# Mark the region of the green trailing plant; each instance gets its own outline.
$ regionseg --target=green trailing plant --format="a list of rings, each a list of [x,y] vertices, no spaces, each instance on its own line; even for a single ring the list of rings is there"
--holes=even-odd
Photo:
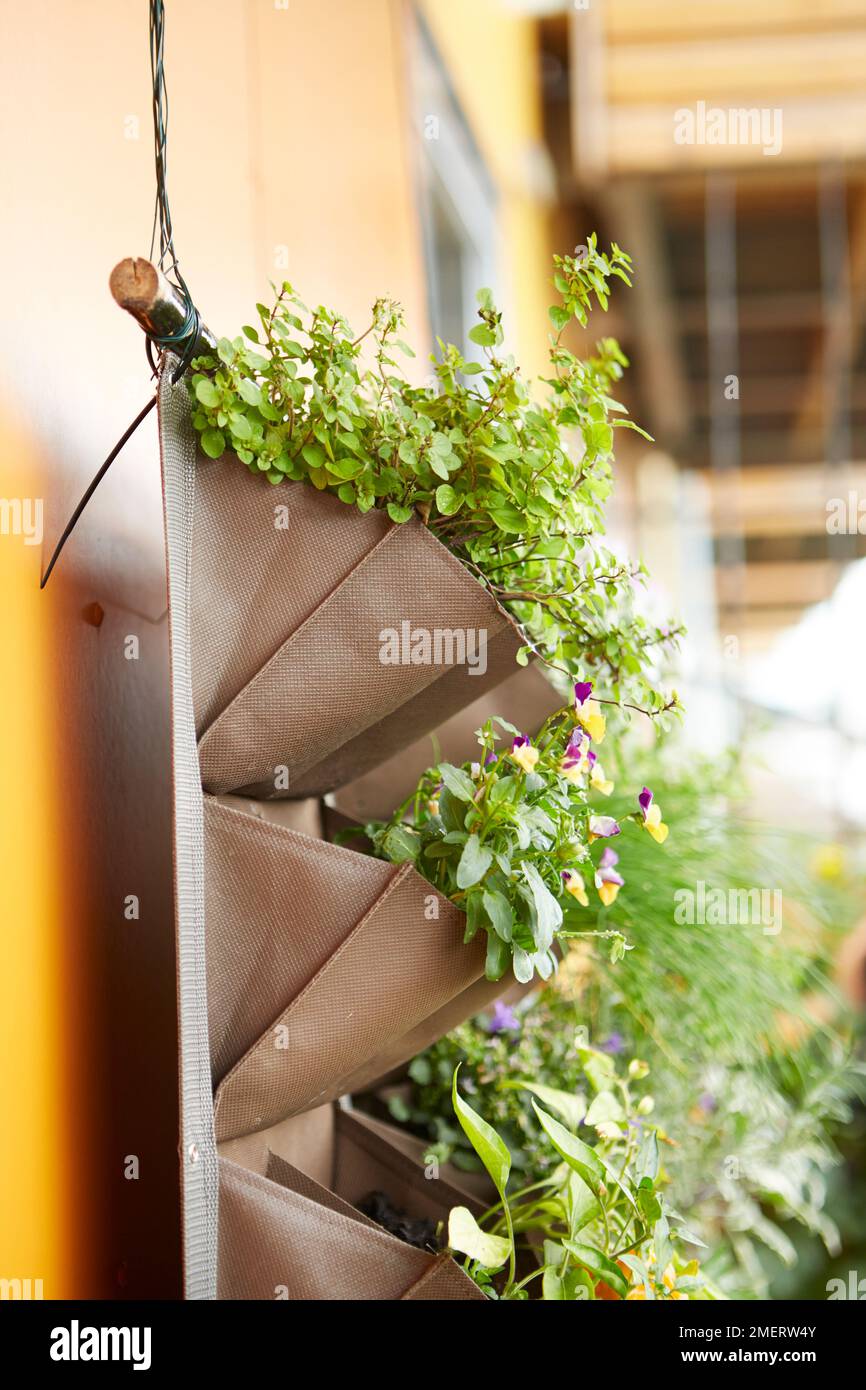
[[[553,258],[558,302],[551,307],[550,370],[537,399],[504,349],[501,317],[488,290],[479,291],[479,321],[469,335],[482,360],[468,360],[457,347],[440,342],[432,386],[412,384],[403,373],[398,357],[414,354],[401,338],[401,308],[387,298],[376,301],[368,327],[356,336],[341,315],[323,306],[308,311],[288,282],[281,286],[272,305],[257,304],[258,321],[233,340],[221,339],[214,354],[197,358],[189,381],[202,448],[213,459],[230,449],[251,472],[275,484],[301,479],[363,512],[380,506],[397,525],[419,516],[517,620],[527,636],[522,661],[533,651],[567,678],[589,669],[609,700],[665,719],[677,708],[675,699],[656,690],[659,659],[677,640],[678,628],[652,626],[636,609],[635,589],[644,579],[643,567],[623,562],[603,544],[605,504],[611,489],[611,464],[615,427],[638,429],[612,394],[627,363],[615,340],[605,337],[587,359],[577,358],[565,341],[573,322],[586,326],[592,299],[606,310],[611,279],[629,282],[630,258],[614,244],[605,255],[592,235],[582,255]]]
[[[613,903],[624,881],[616,866],[619,857],[612,846],[626,824],[635,824],[663,844],[668,832],[649,789],[635,792],[631,810],[618,815],[600,814],[596,799],[614,792],[591,745],[599,746],[605,736],[605,717],[591,695],[591,682],[576,684],[574,702],[551,715],[533,741],[499,717],[489,721],[477,732],[479,759],[459,767],[444,762],[425,773],[414,792],[388,822],[369,822],[364,830],[376,854],[395,863],[413,861],[419,872],[467,914],[466,942],[484,930],[487,934],[486,973],[491,980],[500,978],[511,963],[517,980],[527,983],[535,973],[548,980],[556,968],[555,942],[575,933],[574,906],[589,904],[589,890],[604,907]],[[628,946],[623,934],[601,926],[595,929],[583,925],[582,934],[607,939],[612,961],[619,960]],[[510,748],[498,746],[503,732],[511,738]]]
[[[466,1206],[453,1208],[448,1219],[448,1245],[454,1255],[464,1257],[466,1270],[492,1299],[523,1300],[538,1292],[545,1301],[580,1301],[588,1299],[669,1300],[716,1297],[716,1291],[702,1275],[697,1260],[685,1258],[684,1247],[702,1245],[667,1202],[657,1129],[647,1120],[652,1098],[636,1099],[635,1086],[644,1073],[634,1064],[626,1077],[617,1075],[612,1059],[584,1048],[581,1061],[594,1094],[586,1118],[595,1122],[601,1138],[591,1147],[575,1134],[574,1096],[519,1078],[511,1084],[528,1092],[535,1120],[556,1162],[548,1175],[509,1192],[512,1158],[504,1139],[459,1093],[456,1069],[451,1087],[455,1116],[496,1191],[498,1200],[478,1221]]]

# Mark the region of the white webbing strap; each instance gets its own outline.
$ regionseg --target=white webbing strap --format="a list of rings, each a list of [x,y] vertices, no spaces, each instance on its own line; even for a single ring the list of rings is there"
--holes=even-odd
[[[170,379],[178,358],[164,353],[158,392],[159,431],[165,528],[169,619],[174,824],[173,843],[178,986],[181,1195],[185,1298],[192,1299],[216,1298],[217,1262],[218,1168],[213,1125],[213,1105],[208,1037],[204,912],[203,811],[191,684],[190,603],[192,537],[195,488],[196,449],[189,396],[184,382],[172,387]]]

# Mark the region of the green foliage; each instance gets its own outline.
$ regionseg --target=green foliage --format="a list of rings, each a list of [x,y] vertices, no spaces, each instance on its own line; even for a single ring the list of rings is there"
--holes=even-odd
[[[852,1101],[863,1092],[863,1070],[853,1061],[850,1023],[828,983],[832,945],[861,910],[856,885],[827,887],[809,871],[812,844],[803,837],[760,829],[744,816],[732,767],[687,762],[677,770],[633,754],[631,767],[658,789],[672,831],[661,852],[646,836],[630,837],[627,882],[606,915],[635,948],[613,966],[591,937],[574,941],[554,981],[491,1031],[488,1016],[466,1023],[412,1062],[409,1098],[398,1092],[391,1099],[393,1116],[430,1140],[431,1155],[465,1169],[476,1166],[473,1151],[452,1119],[451,1076],[460,1064],[460,1089],[470,1101],[483,1094],[485,1115],[504,1139],[523,1183],[549,1177],[557,1159],[540,1137],[531,1096],[572,1130],[594,1145],[612,1118],[597,1102],[608,1086],[614,1064],[606,1049],[634,1058],[629,1067],[636,1078],[652,1077],[651,1114],[662,1146],[671,1201],[712,1250],[702,1267],[731,1297],[765,1297],[768,1257],[790,1264],[795,1254],[793,1223],[835,1250],[838,1236],[826,1210],[827,1184],[837,1161],[836,1136],[850,1117]],[[676,922],[676,893],[694,890],[697,878],[724,890],[765,883],[769,878],[783,889],[784,925],[779,935],[765,935],[759,926]]]
[[[557,966],[553,943],[575,931],[608,939],[613,959],[619,959],[628,947],[623,935],[592,919],[579,921],[574,913],[577,901],[589,903],[588,885],[604,904],[618,889],[604,879],[603,858],[612,856],[610,845],[626,824],[643,825],[635,786],[630,806],[617,818],[598,815],[597,764],[591,764],[590,740],[580,721],[592,728],[596,745],[604,738],[604,717],[590,700],[557,710],[545,723],[533,743],[501,719],[488,720],[477,733],[480,761],[459,767],[444,763],[424,774],[415,792],[388,822],[371,822],[364,828],[376,854],[397,864],[411,858],[420,873],[467,913],[466,941],[482,929],[488,934],[487,975],[499,979],[511,962],[517,979],[527,983],[535,973],[548,980]],[[511,750],[498,747],[497,726],[513,736]]]
[[[590,668],[612,698],[664,718],[676,705],[656,691],[655,668],[658,657],[676,641],[678,629],[652,627],[635,609],[635,586],[645,578],[642,567],[622,563],[602,544],[605,505],[610,491],[614,427],[636,428],[612,393],[627,362],[614,340],[605,338],[587,360],[578,359],[562,341],[573,319],[585,326],[592,297],[606,309],[611,277],[629,283],[629,257],[616,246],[602,254],[593,235],[583,258],[556,257],[554,278],[560,301],[551,308],[551,376],[543,382],[544,399],[535,400],[511,357],[503,354],[501,317],[488,290],[479,291],[479,322],[469,335],[482,360],[467,360],[456,347],[440,342],[432,386],[411,385],[402,372],[397,355],[414,355],[399,336],[403,319],[398,305],[384,298],[376,302],[368,329],[356,337],[342,316],[322,306],[310,312],[286,282],[271,307],[257,305],[258,322],[233,341],[221,339],[215,354],[197,358],[190,384],[203,451],[214,459],[229,448],[254,474],[270,481],[303,480],[364,512],[379,506],[399,525],[419,516],[523,626],[529,648],[567,677]]]
[[[606,1087],[595,1096],[611,1118],[598,1127],[598,1141],[591,1147],[532,1098],[532,1109],[555,1164],[546,1176],[510,1193],[506,1190],[510,1168],[507,1145],[485,1119],[458,1093],[456,1070],[451,1084],[455,1112],[473,1149],[492,1177],[500,1199],[477,1223],[464,1207],[453,1209],[447,1226],[451,1250],[466,1257],[466,1270],[493,1299],[526,1300],[532,1283],[541,1277],[541,1298],[546,1301],[579,1301],[598,1298],[665,1300],[714,1297],[715,1293],[694,1260],[687,1262],[680,1252],[681,1245],[701,1243],[684,1228],[683,1219],[667,1205],[656,1131],[644,1121],[630,1078],[619,1076],[610,1058],[604,1056]],[[593,1058],[587,1049],[582,1068],[591,1086]]]

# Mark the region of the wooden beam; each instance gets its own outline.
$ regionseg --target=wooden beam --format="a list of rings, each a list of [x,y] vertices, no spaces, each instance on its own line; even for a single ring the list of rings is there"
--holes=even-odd
[[[805,606],[822,601],[832,592],[839,576],[839,565],[833,561],[816,560],[814,561],[746,563],[741,566],[724,566],[716,568],[716,583],[719,605],[725,607],[740,604],[744,607],[779,606]]]
[[[796,414],[802,402],[805,382],[804,376],[799,374],[776,374],[764,376],[740,373],[740,385],[739,412],[742,417],[779,415],[788,416]],[[704,417],[710,414],[708,403],[710,384],[706,378],[690,380],[689,387],[694,413],[697,417]],[[866,376],[861,375],[851,380],[850,403],[852,411],[866,413]],[[773,344],[767,343],[768,356],[772,356]]]
[[[607,49],[605,90],[609,103],[635,106],[667,102],[671,108],[693,105],[699,98],[709,107],[783,107],[793,98],[862,93],[866,56],[866,29],[844,33],[821,33],[757,36],[746,39],[741,32],[734,37],[688,42],[688,29],[674,42],[649,46],[638,43],[611,47]]]
[[[861,0],[756,0],[665,0],[665,4],[655,4],[648,0],[606,0],[603,6],[605,34],[609,43],[642,43],[667,42],[684,36],[710,39],[736,37],[743,39],[762,33],[779,35],[789,32],[821,33],[831,29],[866,27],[866,11]]]
[[[849,371],[856,356],[866,317],[866,187],[861,186],[856,195],[848,232],[850,249],[848,262],[847,291],[843,282],[835,307],[813,352],[794,432],[795,441],[822,427],[827,418],[833,418],[838,400],[838,386],[844,372]]]
[[[672,295],[672,288],[657,198],[651,186],[644,182],[630,181],[609,188],[605,198],[613,236],[632,256],[634,263],[634,283],[628,304],[633,313],[644,398],[650,411],[649,428],[666,447],[674,448],[692,432],[692,414]]]
[[[866,96],[855,93],[789,100],[784,104],[782,153],[777,157],[764,157],[761,144],[675,144],[673,112],[678,104],[672,101],[637,106],[613,105],[604,114],[604,166],[611,175],[644,175],[677,174],[686,177],[708,169],[725,168],[751,172],[765,180],[777,177],[786,164],[814,165],[829,160],[862,160],[866,155]]]
[[[820,295],[814,291],[788,291],[781,293],[748,293],[740,295],[738,301],[738,322],[741,331],[768,331],[793,328],[816,328],[820,326],[822,307]],[[704,335],[707,327],[707,313],[705,296],[691,296],[678,298],[673,306],[682,332]],[[738,219],[740,211],[738,186]]]
[[[828,501],[837,496],[848,505],[852,490],[856,498],[866,498],[866,464],[849,463],[830,477],[823,463],[752,466],[742,470],[735,485],[717,477],[709,470],[701,470],[699,474],[709,491],[710,523],[714,534],[719,534],[734,508],[738,526],[745,536],[803,536],[827,534]]]

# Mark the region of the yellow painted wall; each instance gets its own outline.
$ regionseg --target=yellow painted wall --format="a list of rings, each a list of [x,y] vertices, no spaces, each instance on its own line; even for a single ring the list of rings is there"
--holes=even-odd
[[[547,371],[548,306],[554,299],[550,286],[551,256],[554,249],[551,239],[551,209],[538,179],[543,135],[541,98],[535,23],[500,0],[420,0],[419,6],[452,79],[459,100],[496,185],[500,203],[501,265],[511,341],[527,376]]]

